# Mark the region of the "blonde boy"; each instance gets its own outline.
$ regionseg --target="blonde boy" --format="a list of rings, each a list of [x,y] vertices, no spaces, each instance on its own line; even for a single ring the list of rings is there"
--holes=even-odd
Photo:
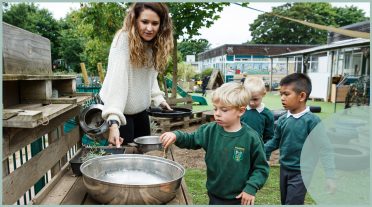
[[[265,143],[273,137],[274,133],[274,119],[273,115],[269,109],[262,103],[262,99],[266,94],[265,84],[261,78],[254,77],[250,77],[245,79],[244,85],[251,93],[251,98],[247,107],[247,109],[241,118],[241,121],[245,123],[249,126],[256,130],[261,137]]]
[[[256,192],[263,186],[267,179],[269,172],[269,167],[266,161],[262,141],[256,132],[246,125],[240,122],[240,118],[243,114],[250,98],[250,92],[242,85],[238,83],[226,83],[212,93],[212,100],[214,107],[214,114],[215,122],[208,123],[203,125],[193,133],[186,133],[181,131],[169,132],[163,133],[160,138],[165,148],[174,143],[180,148],[195,149],[203,148],[206,152],[205,156],[205,160],[207,168],[207,180],[206,185],[208,192],[209,199],[209,204],[240,205],[253,205]]]

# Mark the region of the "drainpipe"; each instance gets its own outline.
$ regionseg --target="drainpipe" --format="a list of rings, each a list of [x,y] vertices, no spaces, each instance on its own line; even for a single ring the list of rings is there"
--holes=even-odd
[[[286,75],[288,75],[289,67],[289,57],[286,57]]]
[[[334,53],[336,52],[332,51],[331,52],[331,60],[330,75],[330,79],[328,87],[329,88],[327,96],[327,99],[331,99],[329,97],[331,96],[332,86],[333,83],[332,82],[333,78],[332,80],[333,73],[334,59]],[[329,59],[329,52],[327,54]]]
[[[273,59],[271,56],[270,61],[271,61],[270,74],[270,80],[269,91],[272,91],[272,85],[273,71]]]

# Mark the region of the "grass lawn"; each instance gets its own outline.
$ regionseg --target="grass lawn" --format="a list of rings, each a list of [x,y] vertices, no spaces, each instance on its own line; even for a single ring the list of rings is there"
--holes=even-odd
[[[188,189],[188,190],[191,195],[193,200],[193,204],[198,205],[203,205],[208,204],[209,198],[208,200],[207,191],[205,186],[206,178],[206,171],[199,169],[187,169],[186,172],[185,179]],[[279,175],[279,167],[273,166],[270,169],[270,174],[268,180],[263,188],[258,192],[256,196],[256,200],[255,204],[260,205],[280,205]],[[308,100],[307,105],[312,106],[321,106],[321,113],[316,114],[322,119],[326,118],[334,113],[335,106],[333,103],[329,103],[317,101],[316,102]],[[264,98],[263,101],[268,108],[272,110],[282,109],[280,98],[278,92],[268,93]],[[194,105],[193,108],[194,111],[210,110],[214,109],[211,102],[210,94],[209,92],[206,98],[209,105],[207,106]],[[315,203],[308,194],[305,200],[305,204],[315,204]],[[339,111],[343,109],[344,105],[342,102],[337,105],[336,111]],[[201,96],[201,94],[196,93],[192,95],[197,95]]]
[[[206,179],[206,171],[198,169],[187,169],[185,177],[186,185],[187,183],[188,190],[192,197],[194,205],[207,205],[209,201],[205,185]],[[255,203],[257,205],[280,205],[279,176],[279,167],[273,165],[270,169],[270,174],[268,179],[264,187],[256,194],[256,198]],[[305,204],[315,204],[315,203],[308,194],[305,199]]]
[[[335,104],[333,103],[328,102],[314,101],[308,100],[307,103],[308,106],[320,106],[321,108],[321,113],[317,113],[316,115],[317,115],[322,119],[327,118],[328,116],[333,114],[335,110]],[[268,109],[272,110],[283,109],[281,103],[279,94],[276,90],[275,92],[270,92],[264,97],[263,102]],[[193,105],[193,110],[195,111],[212,110],[213,106],[211,100],[210,94],[209,92],[206,98],[208,104],[207,106],[197,105]],[[338,103],[336,107],[336,113],[344,108],[344,103]],[[197,95],[201,96],[201,94],[199,93],[193,93],[190,95]]]

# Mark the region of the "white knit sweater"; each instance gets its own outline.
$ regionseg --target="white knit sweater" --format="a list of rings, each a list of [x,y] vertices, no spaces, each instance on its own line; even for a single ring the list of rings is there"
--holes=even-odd
[[[129,47],[128,36],[126,32],[121,32],[116,34],[111,45],[106,76],[99,94],[104,104],[102,116],[105,120],[116,120],[123,125],[126,125],[126,119],[124,114],[135,114],[140,112],[149,107],[153,100],[155,106],[159,106],[161,102],[166,101],[163,97],[164,93],[160,91],[157,79],[158,72],[153,67],[149,68],[135,68],[130,64],[129,57]],[[149,49],[147,54],[151,55],[151,49]]]

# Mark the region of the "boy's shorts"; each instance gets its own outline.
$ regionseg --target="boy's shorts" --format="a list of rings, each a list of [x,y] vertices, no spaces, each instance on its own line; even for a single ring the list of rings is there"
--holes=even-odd
[[[209,192],[208,193],[209,201],[209,205],[241,205],[241,199],[226,199],[218,197],[214,195]]]

